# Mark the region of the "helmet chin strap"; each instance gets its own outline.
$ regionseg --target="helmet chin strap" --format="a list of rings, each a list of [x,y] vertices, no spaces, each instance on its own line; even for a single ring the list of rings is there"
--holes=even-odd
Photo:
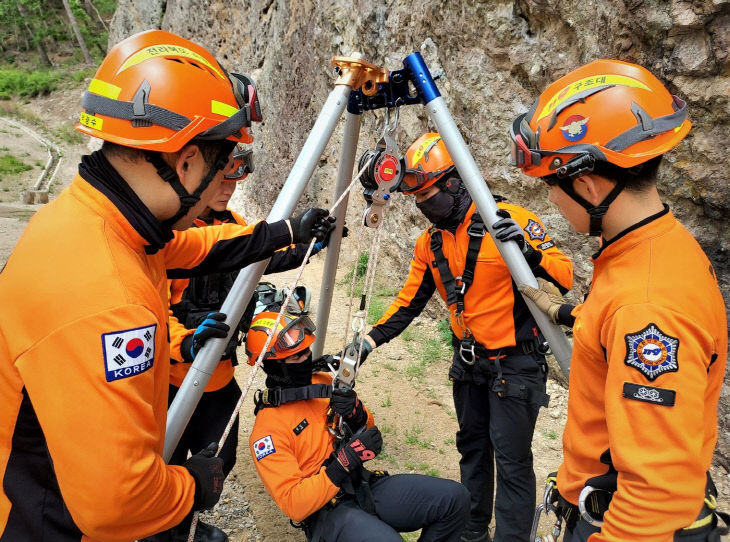
[[[626,184],[620,180],[612,190],[600,204],[594,205],[585,199],[576,192],[573,186],[573,180],[579,178],[579,176],[561,179],[558,185],[563,191],[575,201],[585,208],[590,217],[589,230],[589,235],[599,237],[602,233],[602,221],[610,205],[624,188]]]
[[[232,150],[235,146],[235,142],[225,140],[214,162],[194,192],[189,193],[180,180],[177,174],[163,159],[159,153],[146,152],[146,158],[156,169],[159,176],[173,188],[179,198],[180,206],[175,215],[161,222],[164,228],[171,229],[176,222],[188,213],[188,211],[200,201],[200,196],[210,184],[218,172],[224,170],[228,162],[229,156]]]

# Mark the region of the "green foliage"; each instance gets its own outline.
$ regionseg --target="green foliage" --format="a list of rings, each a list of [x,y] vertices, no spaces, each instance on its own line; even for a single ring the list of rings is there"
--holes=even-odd
[[[58,56],[68,56],[79,48],[70,20],[61,0],[1,0],[0,5],[0,38],[3,48],[3,61],[13,65],[20,62],[48,66],[38,50],[42,49],[54,64],[59,62]],[[69,0],[69,6],[92,58],[98,63],[105,54],[108,37],[107,31],[100,18],[108,24],[116,8],[116,0]]]
[[[64,124],[52,132],[57,138],[71,144],[79,144],[83,142],[84,138],[79,132],[75,130],[72,124]]]
[[[14,96],[27,97],[31,97],[42,94],[47,94],[56,89],[61,78],[59,74],[50,70],[46,70],[30,72],[14,69],[4,69],[0,71],[0,99],[8,99]]]
[[[390,395],[387,395],[385,399],[381,402],[381,407],[390,407],[392,404]],[[382,426],[381,428],[381,433],[382,431]]]
[[[17,174],[32,169],[32,166],[27,164],[10,154],[2,154],[0,157],[0,179],[2,179],[4,175],[11,174]]]
[[[411,429],[406,431],[405,436],[405,440],[406,444],[417,446],[421,448],[429,448],[431,445],[431,441],[422,437],[423,428],[419,426],[413,426]]]
[[[373,297],[371,300],[367,317],[368,324],[373,325],[382,317],[386,310],[388,306],[388,304],[386,300],[380,297]]]
[[[452,333],[450,325],[450,322],[448,318],[444,318],[438,322],[437,327],[438,332],[440,340],[445,344],[449,346],[451,345]]]

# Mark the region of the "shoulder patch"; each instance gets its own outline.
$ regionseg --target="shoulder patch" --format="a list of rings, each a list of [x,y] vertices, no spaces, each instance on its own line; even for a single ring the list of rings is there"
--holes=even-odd
[[[147,326],[102,334],[101,338],[102,342],[105,373],[107,382],[110,382],[140,374],[150,369],[154,363],[155,338],[157,323]]]
[[[308,420],[305,418],[295,427],[293,429],[294,434],[298,436],[309,424]]]
[[[525,226],[524,230],[529,236],[531,240],[537,240],[544,241],[546,234],[546,232],[542,226],[536,221],[530,218],[527,225]]]
[[[252,445],[256,459],[259,461],[265,457],[272,454],[276,452],[274,444],[271,435],[268,435],[256,441]]]
[[[629,399],[670,407],[675,406],[676,391],[668,389],[649,386],[642,386],[634,383],[624,382],[622,397]]]
[[[647,377],[649,381],[653,381],[660,375],[667,372],[678,372],[678,361],[677,354],[680,340],[663,333],[655,324],[651,323],[643,329],[634,333],[625,335],[626,351],[625,364],[635,368]]]

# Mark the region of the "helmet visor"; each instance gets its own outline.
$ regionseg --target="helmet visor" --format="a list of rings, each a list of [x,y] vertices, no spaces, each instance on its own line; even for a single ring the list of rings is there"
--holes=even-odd
[[[250,149],[245,149],[240,145],[237,146],[232,156],[233,163],[226,174],[224,174],[224,179],[228,181],[241,181],[245,179],[249,173],[254,173],[253,151]]]
[[[438,178],[450,172],[454,169],[454,165],[434,172],[426,172],[420,169],[420,164],[418,169],[406,169],[402,182],[399,186],[399,190],[406,194],[410,194],[416,192],[425,187],[429,182]]]
[[[534,165],[539,165],[540,161],[540,155],[537,148],[537,139],[536,135],[525,120],[525,113],[516,118],[510,127],[510,134],[511,152],[510,161],[511,165],[521,168],[525,168]]]
[[[286,315],[285,318],[288,322],[278,334],[274,349],[280,352],[292,349],[300,345],[304,340],[307,334],[312,335],[315,330],[315,325],[308,316],[304,315],[293,317],[290,315]]]
[[[234,73],[230,73],[230,78],[236,99],[241,109],[247,109],[249,112],[249,127],[251,122],[262,122],[262,117],[260,105],[258,98],[256,85],[252,78],[248,76]]]

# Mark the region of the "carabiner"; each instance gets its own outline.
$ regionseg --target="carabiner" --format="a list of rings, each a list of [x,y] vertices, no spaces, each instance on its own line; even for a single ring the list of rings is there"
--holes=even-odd
[[[586,501],[590,494],[596,491],[606,491],[601,489],[590,486],[585,486],[579,495],[578,504],[579,511],[582,518],[584,520],[591,525],[597,527],[601,527],[604,521],[594,518],[586,508]]]

